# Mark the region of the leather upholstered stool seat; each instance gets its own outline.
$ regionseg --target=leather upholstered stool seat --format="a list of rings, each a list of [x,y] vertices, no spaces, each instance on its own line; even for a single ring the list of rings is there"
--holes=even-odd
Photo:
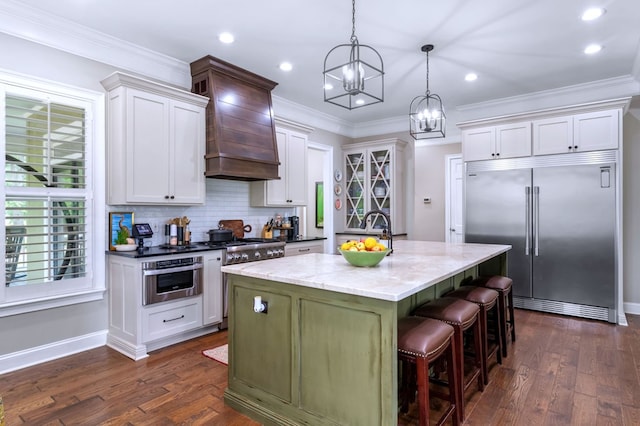
[[[511,338],[511,343],[516,341],[514,308],[512,286],[513,280],[508,277],[497,275],[480,277],[470,283],[470,285],[484,287],[492,289],[499,293],[498,306],[500,317],[499,321],[502,323],[501,338],[501,344],[503,357],[507,357],[507,335],[510,330]]]
[[[481,332],[479,318],[479,307],[475,304],[458,298],[442,297],[426,303],[416,308],[413,314],[417,316],[426,317],[439,320],[451,325],[454,329],[454,354],[456,365],[459,371],[458,376],[459,384],[458,412],[460,424],[464,421],[465,416],[464,407],[464,393],[477,378],[479,391],[484,391],[484,383],[482,375],[482,366],[483,362],[482,353]],[[467,329],[473,332],[474,350],[473,364],[468,374],[465,375],[464,334]]]
[[[485,385],[489,383],[488,372],[489,361],[493,355],[496,355],[498,364],[502,364],[501,338],[500,340],[501,331],[500,314],[499,316],[498,301],[499,295],[497,291],[483,287],[469,286],[464,286],[446,294],[447,297],[453,297],[462,299],[476,304],[480,308],[479,317],[479,321],[481,325],[482,352],[483,356],[482,374]],[[493,344],[489,346],[488,332],[489,328],[488,316],[490,311],[494,312],[495,318],[493,322]]]
[[[415,317],[408,317],[398,320],[398,335],[397,340],[398,358],[402,363],[402,382],[401,391],[402,410],[406,412],[411,395],[415,395],[415,389],[417,385],[418,395],[419,425],[424,426],[429,425],[430,407],[430,394],[450,402],[436,424],[441,425],[451,416],[453,425],[458,425],[457,403],[459,396],[458,380],[449,379],[449,389],[447,395],[430,391],[429,376],[430,365],[444,354],[446,358],[447,372],[448,377],[456,377],[458,373],[454,357],[455,344],[453,339],[454,333],[454,328],[443,322],[427,318]],[[415,365],[415,377],[411,370],[410,365]]]

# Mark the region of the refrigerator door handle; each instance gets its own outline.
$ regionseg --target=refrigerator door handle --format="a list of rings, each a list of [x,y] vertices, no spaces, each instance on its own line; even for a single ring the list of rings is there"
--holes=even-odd
[[[529,256],[530,252],[530,238],[531,216],[531,208],[530,204],[531,196],[531,187],[526,185],[525,190],[525,255]]]
[[[539,190],[540,190],[539,186],[534,186],[533,190],[534,196],[534,202],[533,200],[534,208],[534,221],[533,225],[534,239],[534,255],[537,256],[539,255],[539,216],[540,218],[539,211]]]

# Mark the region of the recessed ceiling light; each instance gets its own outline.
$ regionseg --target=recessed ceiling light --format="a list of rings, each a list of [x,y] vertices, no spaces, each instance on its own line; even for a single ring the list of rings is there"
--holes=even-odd
[[[227,44],[233,43],[235,39],[233,35],[231,33],[227,32],[223,32],[218,37],[220,42]]]
[[[358,105],[362,105],[365,104],[365,100],[361,99],[357,99],[355,103]]]
[[[470,82],[473,81],[477,80],[478,77],[477,74],[473,73],[469,73],[465,76],[465,80]]]
[[[291,63],[287,62],[282,62],[279,66],[279,68],[283,71],[291,71],[293,67]]]
[[[587,54],[593,54],[597,53],[602,50],[602,46],[598,44],[590,44],[584,49],[584,53]]]
[[[590,8],[584,11],[581,17],[582,21],[591,21],[596,19],[600,17],[605,13],[605,9],[601,8],[597,8],[593,7],[595,8]]]

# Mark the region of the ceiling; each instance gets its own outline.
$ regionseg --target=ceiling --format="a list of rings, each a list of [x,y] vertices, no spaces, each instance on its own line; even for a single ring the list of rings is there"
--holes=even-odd
[[[351,2],[347,0],[304,1],[298,0],[257,1],[185,0],[55,0],[19,0],[22,4],[62,17],[95,30],[189,63],[209,54],[278,82],[274,95],[353,124],[408,115],[410,100],[425,93],[425,55],[419,48],[427,43],[436,45],[430,56],[430,92],[440,95],[447,110],[471,104],[623,76],[639,79],[640,1],[634,0],[447,0],[437,2],[424,0],[357,0],[356,5],[356,34],[360,43],[374,47],[383,58],[385,74],[385,102],[350,111],[323,101],[323,61],[330,49],[339,44],[348,43],[351,35]],[[606,13],[596,21],[584,22],[579,18],[585,8],[595,5],[605,7]],[[589,43],[600,43],[605,47],[596,55],[586,56],[582,51]],[[218,41],[218,33],[229,31],[235,35],[235,42],[227,46]],[[286,74],[277,67],[282,60],[291,62],[294,69]],[[475,72],[479,79],[471,83],[464,81],[464,75]]]

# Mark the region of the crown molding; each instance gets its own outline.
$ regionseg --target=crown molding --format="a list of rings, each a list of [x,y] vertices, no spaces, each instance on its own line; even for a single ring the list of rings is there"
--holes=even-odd
[[[544,110],[563,107],[569,105],[585,104],[605,100],[640,95],[640,82],[630,75],[585,83],[511,97],[492,100],[484,102],[459,106],[455,109],[458,113],[458,122],[466,122],[485,118],[518,114],[533,111]]]
[[[300,123],[304,123],[309,126],[322,129],[326,131],[353,138],[356,131],[354,124],[330,115],[272,94],[272,100],[275,117],[289,120]]]
[[[173,58],[117,38],[107,35],[76,23],[41,11],[13,0],[3,0],[0,4],[0,31],[7,34],[86,58],[98,61],[118,68],[158,79],[181,87],[190,88],[191,84],[191,77],[188,63]]]

